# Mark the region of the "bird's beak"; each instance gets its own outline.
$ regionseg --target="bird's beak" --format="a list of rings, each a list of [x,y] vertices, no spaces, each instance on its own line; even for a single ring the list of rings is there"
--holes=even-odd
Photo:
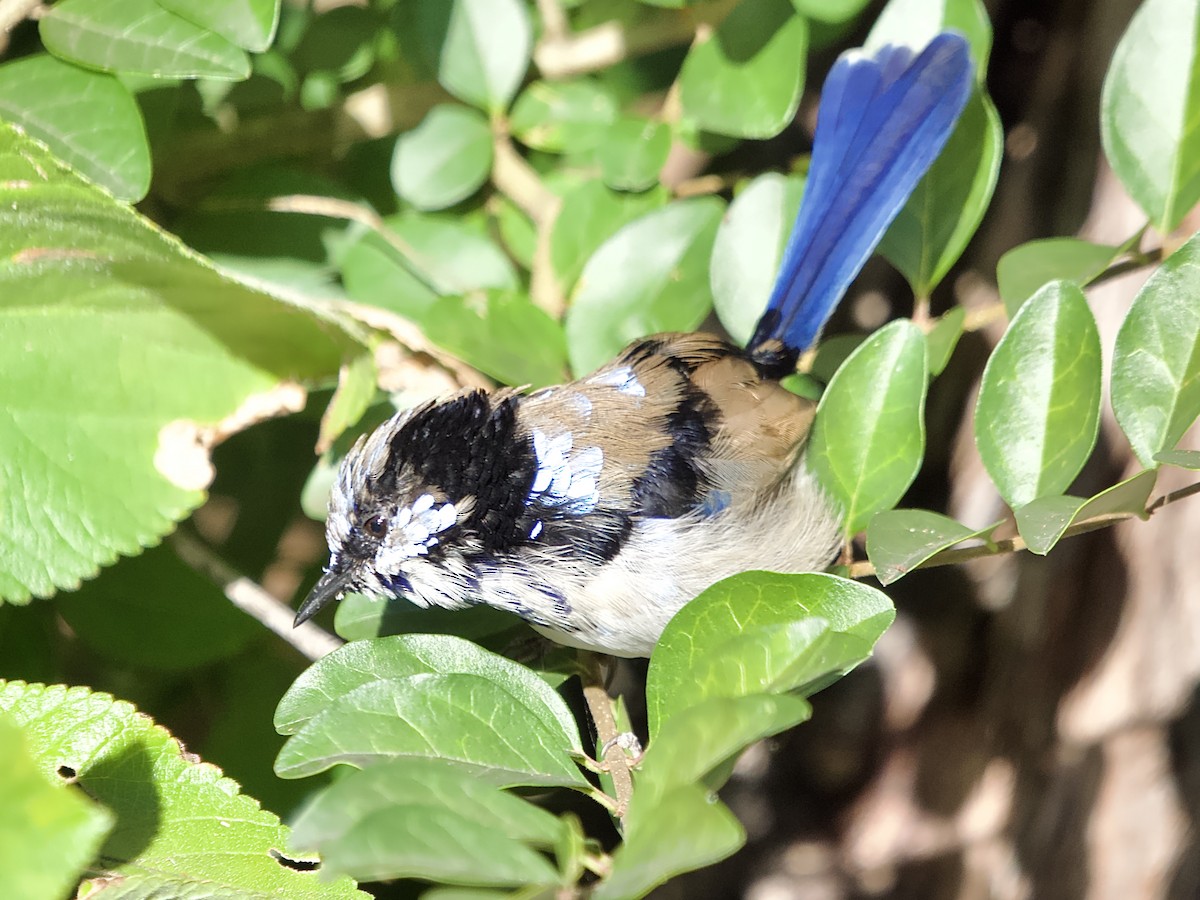
[[[294,622],[294,627],[303,623],[312,617],[332,600],[338,599],[349,586],[350,578],[350,573],[333,566],[323,574],[298,609]]]

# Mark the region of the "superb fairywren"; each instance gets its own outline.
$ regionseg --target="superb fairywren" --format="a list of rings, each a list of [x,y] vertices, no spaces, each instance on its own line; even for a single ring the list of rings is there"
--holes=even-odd
[[[833,309],[944,144],[969,94],[973,70],[965,40],[943,33],[918,54],[891,45],[870,56],[854,51],[837,60],[824,86],[807,185],[770,302],[745,350],[709,334],[660,334],[635,342],[612,362],[582,380],[533,392],[470,390],[399,413],[356,443],[342,463],[331,495],[327,525],[330,565],[297,613],[298,624],[347,591],[407,599],[418,605],[460,608],[483,603],[513,612],[559,642],[621,656],[648,656],[670,617],[695,594],[728,575],[751,569],[797,572],[825,567],[837,548],[840,518],[804,466],[802,451],[815,406],[779,385],[818,335]]]

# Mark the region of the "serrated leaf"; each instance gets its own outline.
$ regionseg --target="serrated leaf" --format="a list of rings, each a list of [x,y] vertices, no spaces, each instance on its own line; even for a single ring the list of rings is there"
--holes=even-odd
[[[230,433],[293,407],[304,392],[285,383],[325,380],[363,348],[315,310],[274,298],[227,279],[133,212],[66,170],[41,146],[0,125],[0,257],[9,261],[0,271],[0,326],[5,364],[0,370],[0,517],[4,522],[4,552],[0,554],[0,597],[19,602],[77,584],[100,567],[155,542],[200,502],[211,474],[203,431],[239,413],[226,427]]]
[[[43,141],[58,156],[89,179],[111,191],[119,200],[140,201],[149,189],[151,173],[150,151],[141,114],[131,92],[113,76],[85,70],[45,54],[40,54],[0,65],[0,117],[21,127],[33,137]]]
[[[1121,252],[1122,248],[1095,244],[1072,237],[1060,237],[1027,242],[1005,253],[998,262],[996,272],[999,291],[1009,317],[1014,316],[1021,305],[1041,287],[1053,280],[1067,280],[1083,287],[1104,271]]]
[[[503,886],[558,883],[558,874],[548,860],[530,847],[551,848],[559,840],[562,826],[551,814],[441,761],[413,759],[384,762],[368,770],[349,773],[321,792],[305,807],[293,826],[292,845],[303,850],[319,850],[326,868],[366,880],[414,878],[453,884]]]
[[[520,0],[421,0],[416,11],[426,53],[442,86],[459,98],[492,113],[504,112],[519,87],[529,63],[532,44],[532,30],[526,5]]]
[[[1200,450],[1174,450],[1170,451],[1163,451],[1155,454],[1155,461],[1181,468],[1192,470],[1200,470]]]
[[[657,183],[659,172],[666,162],[671,143],[670,129],[663,123],[641,118],[626,117],[608,129],[596,152],[604,183],[617,190],[641,191]]]
[[[487,181],[491,169],[493,156],[491,132],[487,122],[479,112],[462,106],[443,104],[432,108],[419,126],[397,138],[391,166],[391,178],[396,193],[420,210],[436,210],[451,206],[470,196]]]
[[[875,569],[876,578],[885,586],[898,580],[938,553],[966,540],[988,536],[998,525],[991,525],[979,530],[973,530],[950,518],[932,511],[916,509],[883,510],[873,517],[867,532],[867,554]]]
[[[444,635],[405,635],[346,644],[309,668],[281,700],[275,719],[277,731],[291,735],[275,765],[281,777],[302,777],[341,763],[362,767],[396,757],[440,758],[452,761],[498,785],[559,785],[587,789],[587,783],[567,755],[581,746],[574,721],[561,698],[533,672],[462,639]]]
[[[866,51],[873,51],[888,43],[903,45],[920,50],[941,31],[952,30],[960,33],[970,44],[972,58],[979,78],[985,77],[992,43],[992,29],[986,10],[980,0],[890,0],[876,20],[864,44]]]
[[[39,770],[26,745],[21,729],[7,716],[0,715],[0,808],[5,811],[0,820],[0,868],[6,896],[11,899],[64,897],[73,889],[112,826],[113,818],[107,810],[94,804],[76,788],[65,785],[61,779]]]
[[[1080,287],[1062,281],[1049,283],[1025,303],[993,352],[984,371],[975,414],[975,435],[981,459],[1004,499],[1015,509],[1041,496],[1061,493],[1070,485],[1091,452],[1097,436],[1101,390],[1101,358],[1099,338],[1094,318]]]
[[[642,896],[674,875],[709,865],[732,854],[744,844],[745,834],[737,820],[724,805],[710,798],[705,790],[694,785],[682,785],[669,791],[653,805],[635,809],[631,806],[624,843],[613,854],[611,870],[607,878],[598,884],[591,896],[596,900],[624,900]]]
[[[874,514],[899,502],[919,470],[924,454],[924,403],[927,384],[925,337],[909,320],[898,320],[882,328],[857,347],[837,371],[821,399],[806,453],[808,464],[831,500],[838,504],[844,514],[843,532],[848,538],[864,528]]]
[[[926,335],[926,342],[930,377],[936,377],[944,371],[962,335],[965,321],[965,309],[957,305],[938,318]]]
[[[567,292],[573,287],[588,260],[601,244],[628,223],[664,205],[668,198],[665,191],[652,189],[643,193],[615,192],[598,180],[589,180],[564,194],[559,214],[555,219],[550,238],[550,262],[561,288]]]
[[[808,33],[806,20],[797,14],[788,0],[741,0],[708,38],[699,40],[691,47],[680,71],[679,84],[683,115],[706,131],[746,138],[772,138],[794,119],[803,87]]]
[[[520,94],[513,107],[509,123],[514,135],[526,146],[550,152],[584,153],[598,146],[618,117],[618,105],[610,90],[591,78],[568,81],[535,81]]]
[[[1132,514],[1144,519],[1148,517],[1146,506],[1155,484],[1157,470],[1148,469],[1090,498],[1080,498],[1068,496],[1051,496],[1039,498],[1014,511],[1019,533],[1031,551],[1040,555],[1046,555],[1061,538],[1065,531],[1075,523],[1118,514]]]
[[[1152,466],[1155,454],[1172,449],[1200,414],[1200,307],[1195,300],[1200,289],[1200,235],[1196,235],[1169,257],[1148,280],[1135,299],[1117,335],[1113,357],[1111,383],[1112,403],[1117,420],[1143,465]]]
[[[895,617],[889,598],[873,588],[834,576],[814,573],[794,575],[752,572],[727,578],[708,589],[673,616],[653,652],[647,678],[647,711],[652,744],[667,718],[707,698],[799,691],[809,694],[867,658],[874,643]]]
[[[238,80],[249,77],[250,67],[246,54],[224,38],[169,11],[153,0],[64,0],[53,5],[39,23],[39,32],[46,47],[57,56],[93,68],[161,77],[188,78],[203,77]]]
[[[977,229],[989,204],[998,176],[1003,147],[1003,130],[995,107],[979,85],[975,85],[964,109],[944,148],[919,183],[881,241],[879,251],[905,276],[917,297],[928,297],[958,259]]]
[[[527,294],[514,291],[488,291],[483,297],[445,298],[433,304],[425,321],[425,333],[430,340],[481,371],[506,384],[539,387],[562,382],[566,367],[566,346],[562,325],[533,303]]]
[[[629,342],[644,335],[664,331],[694,331],[712,308],[708,280],[708,260],[724,205],[717,197],[707,197],[675,202],[623,227],[596,250],[584,268],[566,319],[569,358],[575,374],[586,374],[613,358]]]
[[[1200,54],[1196,53],[1200,36],[1200,4],[1195,0],[1146,0],[1135,13],[1114,54],[1104,84],[1101,109],[1101,135],[1107,159],[1130,194],[1164,234],[1172,231],[1200,198]]]
[[[233,892],[249,900],[284,896],[298,900],[331,900],[335,898],[365,898],[348,879],[323,884],[313,872],[297,872],[279,860],[279,850],[286,846],[287,829],[212,765],[185,759],[181,745],[167,732],[129,704],[85,689],[0,681],[0,709],[20,726],[32,754],[45,776],[67,773],[92,799],[113,811],[116,823],[99,853],[104,866],[112,874],[137,876],[150,870],[167,880],[169,897],[189,897],[188,886],[208,881],[210,893]]]
[[[723,326],[738,343],[744,345],[749,339],[768,302],[784,247],[792,227],[804,188],[804,179],[768,173],[756,177],[736,195],[718,229],[713,248],[710,269],[710,280],[715,310]]]
[[[243,49],[255,52],[261,52],[267,49],[273,40],[280,13],[280,0],[156,0],[162,7],[203,28],[215,32]]]

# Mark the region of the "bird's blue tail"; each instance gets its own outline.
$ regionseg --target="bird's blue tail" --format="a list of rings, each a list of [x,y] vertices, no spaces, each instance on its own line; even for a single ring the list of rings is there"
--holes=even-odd
[[[747,348],[751,356],[768,367],[792,369],[799,354],[813,344],[843,295],[946,142],[969,96],[973,76],[968,44],[959,34],[945,33],[934,38],[918,56],[905,47],[887,46],[870,57],[857,50],[842,55],[832,68],[822,91],[808,181],[769,304]]]

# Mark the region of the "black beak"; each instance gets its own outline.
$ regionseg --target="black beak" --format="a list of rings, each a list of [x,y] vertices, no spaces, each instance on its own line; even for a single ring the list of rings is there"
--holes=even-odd
[[[298,609],[294,622],[294,627],[298,626],[311,618],[331,601],[339,598],[349,587],[350,577],[349,573],[332,566],[320,578]]]

